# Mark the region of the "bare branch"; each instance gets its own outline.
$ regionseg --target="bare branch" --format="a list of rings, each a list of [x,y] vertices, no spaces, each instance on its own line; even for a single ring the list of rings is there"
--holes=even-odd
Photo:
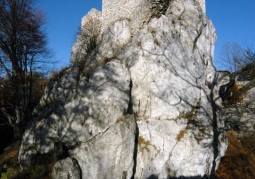
[[[15,121],[15,120],[12,115],[11,115],[7,112],[5,108],[0,108],[0,111],[5,115],[8,120],[8,123],[13,127],[15,127],[15,123],[14,125]]]

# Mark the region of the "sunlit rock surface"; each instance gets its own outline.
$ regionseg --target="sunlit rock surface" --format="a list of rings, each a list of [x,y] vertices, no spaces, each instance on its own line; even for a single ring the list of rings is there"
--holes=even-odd
[[[223,128],[224,124],[216,113],[216,100],[219,95],[216,82],[217,75],[213,63],[213,55],[216,38],[215,29],[196,0],[171,0],[167,8],[159,2],[157,7],[164,7],[164,11],[160,11],[158,15],[152,16],[133,33],[132,25],[134,20],[123,17],[110,24],[110,26],[102,31],[99,42],[91,46],[89,53],[82,55],[82,59],[75,59],[81,63],[74,63],[73,67],[66,70],[54,81],[47,88],[40,104],[36,109],[37,116],[30,122],[24,135],[19,157],[22,167],[29,166],[33,157],[36,153],[47,153],[54,150],[54,143],[63,142],[68,149],[69,155],[76,159],[81,169],[82,178],[121,178],[125,179],[134,178],[149,178],[156,177],[162,179],[173,177],[200,177],[212,175],[216,169],[220,159],[224,155],[227,145],[225,133],[220,133],[218,129]],[[79,58],[79,50],[72,53]],[[87,47],[86,40],[80,43]]]

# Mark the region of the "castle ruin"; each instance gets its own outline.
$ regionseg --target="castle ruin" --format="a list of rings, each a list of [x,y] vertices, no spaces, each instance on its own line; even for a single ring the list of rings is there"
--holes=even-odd
[[[164,6],[168,6],[168,3],[173,0],[102,0],[102,13],[96,12],[89,12],[88,16],[89,15],[96,16],[102,16],[95,19],[100,19],[101,23],[102,21],[101,28],[101,32],[103,32],[114,22],[118,20],[125,19],[131,20],[130,21],[131,33],[134,34],[144,23],[148,22],[153,15],[152,9],[154,8],[155,11],[155,6],[159,6],[160,7]],[[199,5],[202,9],[202,10],[205,14],[205,0],[195,0]],[[87,19],[86,15],[82,21],[82,28],[86,23],[87,25],[88,18]]]
[[[150,17],[151,17],[151,9],[153,8],[153,4],[157,5],[167,3],[170,1],[168,0],[102,0],[102,29],[102,33],[106,29],[114,22],[118,20],[124,19],[128,19],[131,20],[131,31],[133,33],[138,29],[139,29],[143,22],[148,22]],[[205,14],[205,0],[196,0],[198,4],[199,4]]]

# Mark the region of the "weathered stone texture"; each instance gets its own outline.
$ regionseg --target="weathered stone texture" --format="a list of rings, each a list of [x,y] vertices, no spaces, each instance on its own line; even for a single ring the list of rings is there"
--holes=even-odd
[[[102,15],[102,21],[103,23],[102,28],[102,32],[103,32],[114,22],[118,20],[127,19],[131,20],[130,21],[131,25],[130,24],[132,34],[134,34],[139,31],[139,30],[144,24],[148,22],[155,12],[152,11],[155,7],[156,6],[160,6],[155,9],[159,8],[159,10],[162,5],[162,4],[174,1],[176,0],[121,0],[103,0]],[[204,13],[205,13],[205,0],[196,0],[196,1]],[[160,13],[160,10],[156,12]]]
[[[107,21],[107,26],[91,55],[87,56],[83,68],[79,68],[76,81],[70,83],[75,86],[61,104],[57,104],[57,111],[50,106],[41,109],[37,118],[31,122],[25,133],[20,152],[20,159],[21,165],[28,165],[32,155],[38,152],[43,153],[51,151],[55,142],[63,142],[68,149],[69,155],[77,160],[82,172],[82,178],[126,178],[149,178],[154,176],[161,179],[172,177],[197,177],[210,176],[216,168],[227,147],[226,136],[222,133],[218,134],[218,128],[224,128],[224,124],[217,115],[215,102],[218,90],[212,90],[220,85],[215,83],[217,75],[213,63],[213,54],[216,37],[215,30],[211,22],[202,11],[196,0],[184,0],[172,1],[164,11],[164,14],[143,24],[144,17],[150,17],[153,13],[143,1],[124,1],[110,1],[114,3],[103,5],[109,9],[108,15],[116,13],[118,16],[113,16],[113,21]],[[112,8],[116,6],[122,8],[131,6],[131,9],[124,9],[123,19],[118,11]],[[50,91],[61,97],[61,93],[55,89]],[[58,81],[65,81],[62,76]],[[45,99],[51,94],[45,94]],[[123,2],[123,7],[118,5]]]
[[[102,32],[103,32],[112,25],[112,23],[118,20],[122,20],[125,19],[130,21],[131,25],[130,24],[132,34],[136,33],[143,24],[143,22],[148,22],[150,18],[151,12],[150,7],[151,5],[149,1],[143,0],[103,0],[103,4],[102,11],[103,12],[102,17],[102,21],[103,23],[102,28]]]
[[[68,158],[61,160],[56,163],[53,168],[53,171],[52,175],[54,179],[80,179],[81,177],[81,171],[78,163],[74,158],[68,157]]]
[[[94,36],[99,36],[101,32],[102,18],[102,12],[99,11],[93,8],[93,9],[90,10],[87,15],[86,15],[82,18],[81,25],[81,29],[83,30],[87,30],[94,34],[96,35]]]
[[[206,4],[205,6],[205,0],[197,0],[204,13],[206,12],[206,6],[205,8]]]
[[[96,44],[100,39],[101,32],[102,26],[102,13],[96,9],[92,9],[87,15],[82,18],[81,28],[81,32],[77,35],[77,38],[72,48],[70,61],[73,63],[80,63],[81,61],[85,61],[87,56],[92,52],[96,46]]]
[[[70,151],[70,155],[78,159],[80,166],[82,170],[82,178],[98,179],[99,178],[111,179],[116,178],[123,178],[124,173],[127,179],[132,178],[134,165],[135,143],[136,125],[135,121],[134,116],[125,115],[117,120],[115,124],[111,125],[105,132],[98,133],[94,138],[85,143],[82,143],[74,149]]]

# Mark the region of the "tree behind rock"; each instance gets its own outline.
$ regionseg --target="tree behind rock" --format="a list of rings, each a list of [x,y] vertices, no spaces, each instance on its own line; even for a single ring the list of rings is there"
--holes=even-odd
[[[42,28],[45,23],[43,13],[34,7],[35,0],[1,0],[0,3],[0,75],[1,81],[8,81],[8,85],[11,90],[11,101],[10,103],[11,109],[7,109],[3,107],[0,110],[6,117],[10,125],[14,128],[15,138],[19,139],[32,111],[31,107],[31,103],[33,87],[33,78],[36,68],[43,61],[40,61],[50,53],[47,47],[46,35]],[[3,79],[9,79],[7,80],[1,80]]]
[[[242,99],[242,96],[248,91],[255,87],[255,53],[254,49],[250,48],[242,48],[239,44],[233,43],[226,43],[223,47],[221,53],[221,61],[224,67],[226,67],[230,72],[229,76],[230,78],[229,82],[226,86],[226,90],[224,95],[222,96],[224,101],[230,103],[235,103],[241,100],[236,100],[238,99]],[[241,87],[237,88],[236,84],[236,80],[243,81],[248,81],[248,83],[247,83]]]

